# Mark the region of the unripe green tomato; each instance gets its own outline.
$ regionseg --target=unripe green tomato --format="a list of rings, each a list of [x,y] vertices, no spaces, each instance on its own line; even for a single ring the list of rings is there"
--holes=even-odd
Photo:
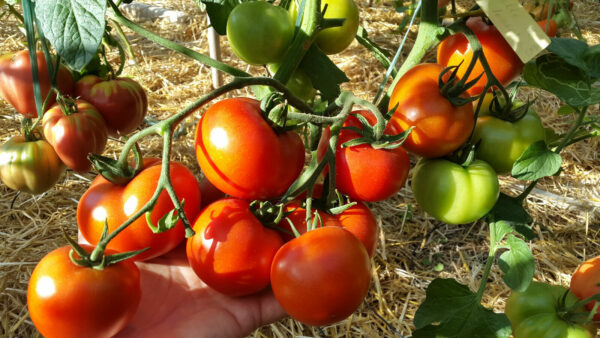
[[[271,4],[265,1],[253,1],[239,4],[231,11],[227,21],[227,37],[234,52],[239,58],[250,64],[257,65],[281,61],[292,40],[294,32],[294,25],[285,9]]]
[[[342,26],[327,28],[318,33],[315,41],[318,47],[325,53],[329,55],[339,53],[348,47],[354,39],[359,25],[359,15],[358,8],[353,0],[321,0],[321,11],[327,4],[327,9],[324,18],[331,19],[343,18],[345,20]],[[294,23],[298,14],[298,7],[302,0],[292,0],[289,9],[290,15]]]
[[[54,186],[62,174],[65,170],[65,166],[61,161],[53,148],[46,140],[26,141],[24,136],[19,135],[13,137],[0,147],[0,178],[5,185],[12,189],[33,194],[39,194],[44,192]]]
[[[476,158],[486,161],[494,168],[497,173],[502,174],[510,172],[514,163],[532,143],[545,139],[545,131],[540,118],[534,111],[530,109],[523,118],[515,122],[510,122],[502,120],[493,116],[483,116],[478,118],[475,129],[473,139],[474,143],[480,142],[476,152]]]
[[[286,86],[292,93],[295,96],[306,102],[313,99],[316,95],[316,91],[313,87],[312,82],[310,78],[304,71],[300,69],[296,69],[288,81],[287,80]],[[274,74],[276,73],[280,66],[279,64],[269,64],[268,69]]]
[[[414,168],[412,179],[412,191],[419,206],[429,214],[439,220],[449,224],[461,224],[473,222],[486,215],[494,206],[499,195],[499,184],[497,176],[493,168],[485,162],[480,160],[473,161],[467,168],[443,158],[431,159],[422,158]]]

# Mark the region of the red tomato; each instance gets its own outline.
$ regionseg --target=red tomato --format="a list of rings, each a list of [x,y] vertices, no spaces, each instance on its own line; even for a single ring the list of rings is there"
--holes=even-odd
[[[294,132],[276,133],[262,117],[260,109],[260,102],[249,98],[233,98],[220,101],[209,108],[198,123],[195,135],[195,148],[197,160],[204,174],[215,187],[231,196],[250,200],[261,199],[269,199],[283,194],[298,176],[303,168],[305,152],[301,138]]]
[[[451,0],[438,0],[438,8],[442,8],[446,6],[450,3]]]
[[[390,122],[396,126],[397,130],[407,130],[412,126],[414,128],[403,145],[406,150],[420,156],[431,158],[444,156],[458,149],[468,138],[473,128],[474,122],[474,114],[472,105],[455,106],[439,92],[438,78],[444,67],[438,64],[425,63],[415,66],[402,76],[394,88],[389,103],[389,111],[397,107]]]
[[[99,270],[74,264],[69,257],[71,247],[65,246],[48,253],[36,266],[29,281],[27,296],[27,303],[32,322],[45,338],[96,337],[111,337],[124,328],[136,312],[141,298],[140,273],[134,262],[127,260],[111,265]],[[83,245],[87,252],[91,252],[93,247]]]
[[[140,126],[143,122],[147,112],[148,105],[146,92],[140,84],[131,78],[122,77],[109,80],[104,80],[96,75],[86,75],[75,84],[76,95],[94,105],[102,115],[106,123],[110,137],[111,136],[125,135],[130,133]]]
[[[210,204],[226,196],[223,192],[217,189],[206,177],[202,177],[199,184],[201,192],[202,200],[202,208],[204,208]]]
[[[156,189],[161,169],[161,161],[155,158],[145,159],[143,168],[130,182],[122,186],[116,185],[98,175],[80,199],[77,209],[77,221],[81,234],[89,243],[98,244],[106,219],[108,223],[109,233],[117,228],[149,201]],[[142,216],[136,220],[109,242],[108,248],[121,252],[138,250],[150,247],[147,251],[134,257],[135,260],[145,260],[162,255],[174,248],[184,239],[185,233],[181,219],[173,229],[157,234],[153,233],[146,222],[146,218]],[[180,200],[185,199],[184,210],[186,215],[189,220],[193,221],[199,213],[201,200],[200,188],[192,172],[180,163],[171,161],[170,175],[176,194]],[[174,208],[171,199],[166,191],[162,191],[160,196],[151,213],[151,221],[156,226],[159,220]]]
[[[542,20],[536,22],[549,37],[554,37],[557,35],[558,31],[558,27],[556,21],[551,19],[548,24],[546,19]]]
[[[76,100],[76,111],[65,113],[59,104],[53,105],[43,116],[44,136],[53,147],[63,163],[68,167],[78,172],[86,172],[90,170],[92,165],[87,157],[89,153],[101,154],[104,150],[106,145],[108,136],[105,123],[99,112],[91,105],[87,102],[82,100]]]
[[[588,298],[600,292],[600,256],[598,256],[587,260],[576,269],[571,278],[570,287],[570,291],[581,300]],[[593,301],[586,304],[586,308],[591,311],[593,309],[595,302]],[[600,321],[600,314],[596,314],[594,317],[594,321]]]
[[[38,116],[36,108],[33,87],[33,82],[31,65],[28,50],[24,50],[13,54],[8,54],[0,57],[0,96],[15,108],[17,112],[29,118],[34,118]],[[44,54],[40,51],[36,52],[39,75],[42,103],[50,91],[50,80]],[[73,95],[73,79],[68,69],[61,65],[57,77],[57,85],[60,92],[66,95]],[[48,107],[54,104],[56,95],[53,95],[48,103]]]
[[[377,221],[374,215],[368,207],[364,203],[358,202],[357,204],[351,207],[337,216],[337,218],[342,227],[350,232],[361,241],[370,257],[374,255],[377,243],[378,227]]]
[[[472,17],[467,20],[466,24],[475,34],[482,46],[483,53],[494,75],[504,86],[508,84],[521,73],[523,67],[523,63],[495,26],[486,24],[481,17]],[[450,36],[443,40],[439,45],[437,51],[437,62],[445,67],[452,66],[456,66],[463,62],[459,68],[457,73],[458,79],[463,77],[473,57],[473,52],[467,38],[461,32]],[[476,82],[475,85],[467,90],[468,94],[472,96],[480,95],[487,82],[487,78],[485,74]],[[473,80],[485,71],[478,60],[475,66],[469,76],[468,81]]]
[[[194,224],[195,235],[187,240],[186,253],[191,266],[195,272],[206,284],[219,292],[232,296],[244,296],[260,291],[269,285],[269,275],[272,261],[277,251],[283,243],[276,231],[264,227],[261,223],[251,212],[248,201],[234,198],[226,198],[213,203],[202,212]]]
[[[391,149],[376,149],[367,143],[350,147],[341,147],[346,142],[361,137],[359,133],[353,130],[343,129],[340,134],[336,152],[336,188],[341,192],[347,195],[353,200],[374,202],[383,200],[392,197],[405,185],[408,175],[410,164],[408,155],[402,147]],[[343,127],[352,127],[362,129],[362,125],[355,115],[360,114],[366,118],[372,126],[376,124],[376,118],[371,112],[363,110],[353,112],[345,122]],[[391,135],[398,133],[391,122],[386,128],[385,134]],[[329,142],[324,132],[321,141]]]
[[[271,269],[271,286],[276,298],[285,311],[293,318],[306,324],[316,326],[329,325],[345,319],[359,307],[368,292],[370,281],[370,259],[364,247],[357,238],[345,229],[333,226],[327,226],[310,231],[288,242],[281,247],[275,256]]]
[[[289,215],[286,216],[287,220],[283,219],[278,225],[283,231],[278,231],[285,243],[295,238],[290,222],[291,222],[298,233],[303,234],[307,232],[306,213],[306,209],[301,207],[301,203],[297,201],[293,201],[284,206],[284,212],[289,212]],[[321,220],[318,226],[336,226],[341,227],[339,220],[334,216],[314,208],[311,208],[312,214],[311,220],[318,216]]]

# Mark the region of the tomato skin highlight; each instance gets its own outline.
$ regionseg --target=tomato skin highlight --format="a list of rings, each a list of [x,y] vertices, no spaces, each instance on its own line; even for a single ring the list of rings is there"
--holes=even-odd
[[[345,319],[357,309],[364,299],[368,291],[370,283],[370,260],[365,248],[355,236],[343,228],[332,226],[326,226],[308,232],[288,242],[281,247],[275,256],[271,269],[271,285],[276,298],[287,313],[293,318],[306,324],[316,326],[329,325]]]
[[[0,57],[0,97],[4,98],[8,103],[14,107],[16,111],[28,118],[35,118],[38,116],[36,108],[33,86],[32,70],[28,50],[23,50],[18,52],[4,55]],[[42,104],[50,90],[50,82],[49,73],[43,52],[37,50],[36,54],[38,67]],[[57,87],[62,94],[72,96],[74,89],[74,82],[70,72],[65,66],[60,65],[57,77]],[[48,107],[54,104],[56,96],[54,93],[48,102]]]
[[[591,338],[595,330],[592,326],[585,326],[565,321],[558,314],[560,301],[567,289],[559,285],[551,285],[539,282],[533,281],[526,291],[520,292],[512,291],[506,301],[505,312],[511,324],[515,338],[537,338],[541,337],[572,338]],[[565,307],[567,308],[579,301],[570,291],[566,297]]]
[[[421,159],[414,168],[412,180],[412,190],[418,205],[430,215],[448,224],[463,224],[475,221],[487,214],[494,205],[499,195],[499,183],[494,169],[484,161],[475,160],[466,168],[445,159]]]
[[[230,196],[251,200],[259,199],[266,200],[282,195],[299,175],[304,165],[305,150],[300,136],[292,131],[276,133],[263,118],[261,114],[259,101],[248,98],[233,98],[219,101],[208,109],[198,123],[195,135],[195,144],[196,158],[206,178],[217,188]]]
[[[423,157],[431,158],[444,156],[456,150],[468,139],[474,124],[474,114],[472,105],[455,106],[445,97],[440,92],[438,79],[444,67],[438,64],[426,63],[415,66],[402,76],[394,88],[388,106],[388,110],[396,109],[390,121],[399,132],[414,127],[403,146],[407,151]]]
[[[500,33],[495,26],[486,24],[481,17],[472,17],[467,20],[466,24],[475,34],[482,46],[483,53],[494,75],[500,82],[503,86],[507,85],[521,73],[524,65],[517,55]],[[457,73],[458,79],[463,77],[473,57],[473,52],[469,43],[465,35],[461,33],[456,33],[446,38],[438,45],[437,52],[437,62],[445,67],[452,66],[457,66],[462,62]],[[467,91],[470,96],[476,96],[481,94],[488,80],[485,74],[471,87]],[[479,59],[470,74],[467,81],[473,80],[485,71]]]
[[[473,144],[479,143],[476,153],[476,158],[486,161],[500,174],[510,173],[514,163],[533,142],[540,141],[545,141],[545,131],[540,118],[531,108],[522,119],[514,122],[510,122],[499,119],[493,116],[483,116],[478,118],[473,137]]]
[[[235,54],[241,59],[249,64],[258,65],[281,61],[292,40],[294,32],[294,24],[289,17],[286,10],[282,7],[276,6],[266,1],[253,1],[239,4],[234,7],[227,20],[227,37],[230,45]],[[257,18],[263,18],[258,21]]]
[[[161,160],[156,158],[146,158],[142,169],[130,182],[122,186],[111,183],[98,174],[86,192],[82,195],[77,208],[77,221],[81,234],[89,243],[97,244],[102,233],[105,218],[108,222],[109,232],[113,231],[150,200],[156,188],[161,170]],[[147,260],[164,254],[171,250],[184,240],[185,232],[181,219],[174,228],[158,234],[153,233],[146,222],[146,218],[143,214],[108,243],[108,248],[121,252],[139,250],[150,247],[147,251],[132,258],[140,261]],[[199,213],[201,201],[201,194],[199,186],[192,172],[183,165],[177,162],[171,161],[170,173],[173,186],[180,201],[184,199],[184,211],[191,223]],[[175,208],[166,191],[162,191],[160,196],[151,213],[151,221],[156,226],[159,220],[166,214]]]
[[[78,97],[90,103],[98,109],[106,123],[109,136],[117,137],[131,133],[142,124],[147,113],[148,105],[146,92],[140,84],[131,78],[121,77],[109,80],[105,80],[95,75],[86,75],[75,83],[75,92]]]
[[[104,151],[107,142],[108,136],[105,122],[99,112],[90,104],[82,100],[76,100],[76,106],[77,112],[69,115],[64,114],[61,107],[57,104],[51,107],[43,116],[44,136],[53,147],[62,161],[68,167],[78,172],[86,172],[90,170],[92,165],[87,157],[89,153],[100,154]]]
[[[27,304],[32,321],[45,338],[96,337],[111,337],[124,328],[136,312],[141,296],[140,273],[133,261],[127,260],[108,266],[101,270],[79,266],[71,262],[69,255],[71,247],[65,246],[48,253],[38,264],[31,275],[27,293]],[[91,252],[93,247],[82,245],[87,252]],[[107,254],[114,253],[108,250]]]
[[[571,277],[570,286],[570,290],[578,299],[583,300],[592,296],[600,292],[600,273],[600,256],[598,256],[587,260],[577,267]],[[591,311],[596,303],[592,301],[586,304],[586,308]],[[596,314],[594,317],[595,322],[600,320],[600,314]]]
[[[270,282],[270,269],[273,258],[283,242],[277,232],[263,226],[250,210],[248,201],[234,198],[226,198],[213,203],[206,208],[197,219],[193,227],[196,234],[187,240],[186,249],[188,260],[195,273],[209,286],[219,292],[232,296],[243,296],[255,293],[267,287]]]
[[[26,141],[24,136],[18,135],[11,138],[0,147],[0,178],[5,185],[14,190],[35,194],[39,194],[48,190],[55,185],[64,172],[65,167],[53,148],[46,140]]]

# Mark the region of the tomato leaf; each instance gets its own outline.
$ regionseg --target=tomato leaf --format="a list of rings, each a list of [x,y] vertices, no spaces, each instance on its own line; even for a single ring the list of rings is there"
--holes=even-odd
[[[526,64],[523,70],[523,77],[529,85],[543,89],[555,95],[563,101],[570,105],[575,107],[592,105],[600,102],[600,87],[592,85],[593,81],[590,77],[590,73],[580,68],[569,63],[562,58],[555,54],[545,54]]]
[[[529,146],[515,162],[513,166],[511,174],[514,177],[521,180],[536,180],[543,177],[555,175],[560,170],[562,162],[562,159],[560,155],[548,149],[544,141],[537,141]]]
[[[149,228],[151,229],[153,233],[161,233],[171,229],[175,227],[180,219],[179,213],[178,213],[176,207],[170,211],[170,212],[166,214],[158,221],[155,227],[150,220],[150,212],[146,212],[146,217]],[[185,200],[181,200],[182,209],[185,203]]]
[[[36,0],[35,12],[43,31],[46,37],[56,49],[58,53],[65,61],[70,68],[78,71],[88,64],[96,53],[103,36],[106,24],[105,15],[107,4],[106,0]]]
[[[551,44],[547,46],[547,50],[552,53],[556,54],[569,64],[574,66],[584,71],[587,71],[587,66],[585,61],[583,57],[588,49],[588,45],[584,42],[576,39],[566,38],[551,38]]]
[[[532,222],[532,218],[524,208],[521,202],[515,198],[502,193],[500,193],[499,197],[491,211],[487,214],[491,222],[498,222],[503,221],[509,223],[512,227],[516,224],[529,224]],[[526,238],[531,239],[527,234],[523,234]]]
[[[590,75],[591,77],[596,78],[600,78],[600,45],[595,45],[588,48],[588,50],[584,53],[583,57]]]
[[[513,235],[508,235],[507,242],[509,249],[500,255],[498,262],[500,269],[504,272],[503,279],[507,286],[516,291],[523,292],[528,288],[533,278],[535,268],[534,257],[528,245],[521,239]]]
[[[196,4],[200,3],[204,4],[205,8],[210,20],[211,25],[219,35],[226,35],[226,28],[227,22],[229,15],[235,6],[241,3],[243,1],[235,0],[195,0]]]
[[[390,58],[389,60],[390,55],[388,51],[380,47],[374,42],[368,38],[368,34],[364,27],[359,26],[356,36],[356,40],[362,45],[370,51],[373,55],[381,64],[385,69],[388,69],[391,63]],[[392,71],[392,77],[396,77],[397,70],[394,68]],[[407,19],[407,17],[404,18]]]
[[[504,313],[495,313],[481,305],[476,295],[466,286],[459,283],[453,279],[438,279],[431,282],[426,291],[426,298],[415,313],[414,324],[417,330],[413,332],[413,338],[425,337],[509,337],[511,332],[510,322]]]
[[[340,84],[349,81],[345,73],[341,70],[331,61],[327,55],[323,53],[314,43],[306,53],[299,67],[301,69],[309,76],[315,89],[319,90],[325,100],[332,101],[341,93]]]

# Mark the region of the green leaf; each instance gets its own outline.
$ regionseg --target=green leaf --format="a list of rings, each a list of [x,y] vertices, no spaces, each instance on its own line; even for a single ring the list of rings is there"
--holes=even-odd
[[[243,2],[239,0],[200,0],[205,6],[208,15],[210,20],[211,25],[219,35],[226,35],[226,31],[227,21],[229,15],[235,6]]]
[[[157,226],[153,225],[150,220],[150,212],[146,212],[146,217],[149,228],[151,229],[153,233],[161,233],[171,229],[175,227],[180,219],[177,209],[173,208],[170,212],[166,214],[158,221]],[[181,200],[182,209],[185,203],[185,200]]]
[[[535,268],[534,258],[528,245],[521,239],[513,235],[509,235],[507,239],[507,243],[509,250],[501,254],[499,258],[498,264],[500,268],[504,273],[503,279],[506,285],[515,291],[522,292],[526,290],[533,279]]]
[[[106,0],[36,0],[35,11],[46,37],[71,69],[78,71],[88,64],[96,53],[103,36],[106,24],[105,15],[107,4]]]
[[[562,159],[560,155],[548,149],[544,141],[537,141],[529,146],[519,158],[515,162],[512,169],[512,176],[521,180],[536,180],[540,178],[553,175],[559,171],[562,163]]]
[[[391,63],[390,58],[389,60],[390,55],[388,51],[380,47],[374,42],[368,38],[368,34],[364,27],[359,26],[356,36],[356,40],[367,49],[372,52],[374,57],[378,60],[385,69],[388,69]],[[397,71],[395,68],[392,73],[392,77],[396,76]]]
[[[560,57],[554,54],[545,54],[526,64],[523,70],[523,77],[528,84],[545,90],[554,94],[560,99],[570,105],[576,107],[593,105],[600,102],[600,87],[592,86],[592,81],[589,73],[576,66],[570,64]]]
[[[587,67],[589,73],[591,77],[596,78],[600,78],[600,45],[595,45],[588,48],[588,50],[584,53],[583,58]]]
[[[512,227],[516,224],[529,224],[533,221],[531,217],[524,208],[521,202],[515,198],[502,193],[500,193],[498,200],[488,215],[491,222],[508,222]],[[496,237],[501,237],[497,232]]]
[[[575,111],[575,109],[573,107],[566,105],[561,107],[557,110],[557,114],[560,115],[569,115],[574,113]]]
[[[507,234],[514,232],[515,230],[511,223],[510,222],[502,221],[498,221],[500,222],[495,222],[494,233],[496,241],[497,242],[492,244],[495,244],[501,242]]]
[[[415,313],[414,324],[417,330],[413,332],[413,337],[479,337],[483,338],[490,337],[504,337],[508,338],[511,332],[510,323],[504,313],[496,313],[482,306],[476,294],[471,291],[468,287],[459,283],[453,279],[438,279],[431,282],[426,291],[426,298]]]
[[[301,69],[309,76],[313,84],[314,88],[318,90],[322,93],[323,99],[332,102],[340,93],[340,84],[349,81],[345,73],[338,68],[320,49],[313,44],[306,53],[299,67]]]
[[[547,48],[547,50],[555,54],[571,65],[577,67],[583,71],[587,71],[587,66],[585,61],[583,57],[588,49],[588,45],[584,42],[576,39],[566,38],[551,38],[551,44]]]

